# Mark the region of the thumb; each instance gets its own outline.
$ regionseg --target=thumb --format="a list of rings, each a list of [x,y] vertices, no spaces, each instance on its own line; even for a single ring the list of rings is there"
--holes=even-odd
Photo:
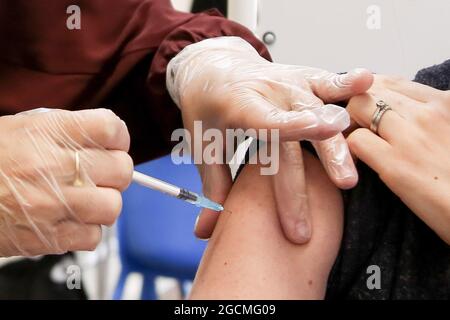
[[[349,100],[353,96],[364,93],[372,86],[374,79],[373,75],[368,69],[357,68],[345,74],[338,74],[325,72],[319,73],[317,77],[312,76],[309,78],[309,82],[315,94],[321,99],[327,103]]]
[[[209,165],[203,164],[199,166],[199,170],[203,185],[203,194],[209,199],[215,202],[222,204],[225,202],[232,185],[231,173],[228,164],[213,164]],[[220,213],[209,209],[202,209],[197,219],[194,231],[197,238],[205,240],[210,238],[213,232]]]

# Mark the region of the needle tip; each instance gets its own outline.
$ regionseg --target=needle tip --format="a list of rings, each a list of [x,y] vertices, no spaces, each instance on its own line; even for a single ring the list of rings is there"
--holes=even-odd
[[[224,210],[223,206],[215,202],[214,202],[203,196],[199,196],[196,204],[200,207],[201,207],[213,210],[219,212]]]

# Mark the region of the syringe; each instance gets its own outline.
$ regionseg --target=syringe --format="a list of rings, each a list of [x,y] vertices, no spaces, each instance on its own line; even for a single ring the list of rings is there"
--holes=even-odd
[[[133,171],[133,181],[141,185],[177,198],[185,201],[195,205],[202,208],[207,208],[216,211],[223,211],[223,206],[219,204],[214,202],[203,196],[198,194],[163,181],[136,171]]]

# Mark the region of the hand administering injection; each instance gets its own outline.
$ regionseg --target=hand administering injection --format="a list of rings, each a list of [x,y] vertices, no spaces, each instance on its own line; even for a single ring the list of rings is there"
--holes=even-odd
[[[204,129],[217,128],[223,131],[228,128],[279,129],[281,141],[279,171],[272,179],[281,223],[286,236],[293,242],[304,243],[311,237],[311,230],[301,149],[297,141],[304,140],[312,141],[330,178],[340,188],[351,188],[357,183],[357,174],[345,140],[340,132],[347,128],[350,121],[347,112],[343,109],[330,103],[341,101],[368,90],[374,80],[372,74],[366,70],[355,70],[345,75],[338,75],[316,68],[283,65],[272,63],[264,59],[244,40],[234,37],[223,37],[204,41],[189,46],[176,56],[168,66],[167,83],[169,91],[181,110],[185,127],[193,133],[193,121],[202,120]],[[227,164],[204,164],[199,166],[203,182],[204,194],[214,201],[221,203],[226,199],[232,183],[230,171]],[[213,230],[218,217],[216,213],[209,210],[202,210],[196,228],[196,235],[201,238],[209,238]]]
[[[101,239],[101,225],[113,225],[121,210],[122,200],[120,191],[124,190],[131,181],[133,162],[128,154],[130,139],[126,125],[111,111],[103,109],[98,110],[37,112],[0,117],[0,144],[2,152],[0,156],[0,256],[55,254],[78,250],[93,250]]]

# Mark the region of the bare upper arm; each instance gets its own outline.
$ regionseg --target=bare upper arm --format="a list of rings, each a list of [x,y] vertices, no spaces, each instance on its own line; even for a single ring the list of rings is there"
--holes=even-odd
[[[305,152],[305,159],[307,190],[312,219],[313,232],[311,241],[305,245],[296,245],[288,241],[283,235],[276,211],[270,177],[260,175],[258,165],[247,165],[235,183],[225,205],[226,211],[222,213],[199,268],[190,297],[196,299],[314,299],[324,297],[328,275],[338,252],[342,233],[343,209],[342,199],[339,190],[331,183],[318,160]]]

